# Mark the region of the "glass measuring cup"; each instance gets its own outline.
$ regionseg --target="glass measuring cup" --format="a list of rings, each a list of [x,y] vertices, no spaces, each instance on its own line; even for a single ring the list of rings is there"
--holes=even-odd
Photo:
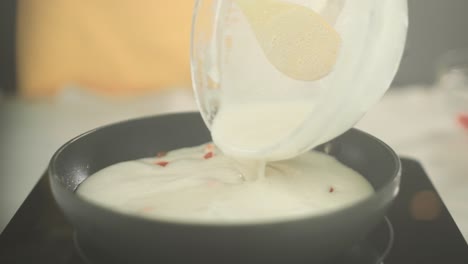
[[[341,41],[336,60],[330,72],[316,80],[304,80],[292,78],[280,70],[265,50],[253,23],[237,0],[197,0],[195,8],[192,32],[191,59],[193,85],[199,109],[216,143],[225,153],[243,158],[274,160],[291,158],[341,134],[353,126],[373,104],[377,102],[389,87],[395,75],[403,53],[408,23],[406,0],[251,0],[262,2],[288,3],[292,10],[306,8],[318,15],[339,34]],[[273,48],[277,40],[275,35],[268,36],[272,39],[267,44]],[[270,10],[257,7],[258,14],[267,14]],[[304,39],[290,39],[291,45],[296,45]],[[299,24],[291,30],[301,29]],[[288,48],[288,42],[282,46]],[[298,60],[297,64],[305,63]]]

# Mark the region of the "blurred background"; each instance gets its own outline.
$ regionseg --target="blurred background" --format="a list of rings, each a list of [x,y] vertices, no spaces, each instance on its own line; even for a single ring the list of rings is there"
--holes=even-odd
[[[58,147],[71,138],[90,129],[106,124],[131,118],[168,112],[196,110],[191,90],[189,62],[189,40],[193,0],[150,1],[100,0],[1,0],[0,5],[0,228],[1,232],[45,170],[50,157]],[[468,56],[468,17],[468,0],[409,0],[410,22],[409,36],[403,61],[392,88],[381,102],[373,108],[357,126],[384,140],[402,155],[419,160],[425,167],[464,235],[468,239],[468,165]]]

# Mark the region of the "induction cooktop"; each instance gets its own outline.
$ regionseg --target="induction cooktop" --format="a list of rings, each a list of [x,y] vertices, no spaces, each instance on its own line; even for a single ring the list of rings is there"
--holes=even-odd
[[[402,159],[403,169],[400,193],[389,211],[387,216],[377,228],[369,234],[365,240],[357,244],[335,260],[330,264],[468,264],[468,246],[466,242],[437,192],[419,163],[409,159]],[[55,203],[50,189],[48,177],[44,175],[26,199],[6,228],[0,236],[0,264],[16,263],[98,264],[112,263],[112,260],[103,255],[88,248],[75,237],[73,229]]]

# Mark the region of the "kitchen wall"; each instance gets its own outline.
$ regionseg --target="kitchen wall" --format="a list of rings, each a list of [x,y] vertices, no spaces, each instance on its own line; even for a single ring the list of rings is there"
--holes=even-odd
[[[408,0],[409,4],[410,18],[410,27],[407,48],[399,73],[395,81],[395,85],[400,86],[416,83],[432,83],[434,80],[435,64],[439,56],[449,49],[468,46],[468,0]],[[4,92],[12,91],[15,82],[14,59],[14,28],[16,0],[1,0],[0,5],[0,51],[0,89]]]
[[[450,49],[464,47],[468,47],[468,0],[408,0],[409,6],[410,27],[409,32],[406,53],[401,65],[400,70],[395,81],[395,85],[404,85],[416,83],[432,83],[435,79],[435,65],[440,55]]]

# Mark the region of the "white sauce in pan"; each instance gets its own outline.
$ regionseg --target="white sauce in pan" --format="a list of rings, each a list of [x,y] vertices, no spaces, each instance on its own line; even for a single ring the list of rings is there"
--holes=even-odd
[[[366,179],[354,171],[343,165],[333,158],[319,152],[309,152],[290,160],[268,163],[264,175],[251,177],[248,167],[224,155],[211,144],[201,146],[172,151],[162,156],[119,163],[106,168],[94,174],[81,184],[77,191],[78,195],[97,204],[125,213],[156,219],[181,222],[216,223],[239,223],[281,220],[313,215],[319,215],[348,206],[371,195],[374,191]]]

